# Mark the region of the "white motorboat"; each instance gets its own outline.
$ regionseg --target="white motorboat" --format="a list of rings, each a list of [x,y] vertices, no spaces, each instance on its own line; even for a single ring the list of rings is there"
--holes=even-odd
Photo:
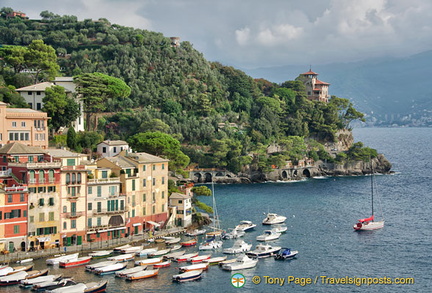
[[[176,252],[171,252],[167,254],[166,254],[162,257],[165,259],[174,259],[179,256],[181,256],[185,254],[185,251],[174,251]]]
[[[143,257],[143,256],[147,256],[152,253],[154,253],[159,250],[158,249],[157,247],[153,248],[149,248],[141,250],[137,252],[136,251],[136,256]]]
[[[76,260],[78,257],[79,253],[74,253],[74,254],[58,256],[58,257],[47,259],[46,262],[47,265],[58,265],[60,262],[65,261],[72,260]]]
[[[247,256],[255,258],[263,258],[272,256],[280,250],[282,248],[279,246],[272,246],[268,244],[258,244],[255,249],[246,253]]]
[[[271,229],[274,231],[280,233],[284,233],[288,230],[287,226],[275,226]]]
[[[281,233],[277,232],[276,232],[273,230],[265,230],[263,234],[256,237],[256,240],[259,241],[269,241],[278,239],[281,235]]]
[[[232,247],[224,249],[223,252],[223,253],[228,254],[234,254],[246,252],[251,250],[252,244],[249,244],[242,240],[237,240]]]
[[[175,275],[173,275],[173,281],[179,282],[183,282],[195,280],[200,279],[203,271],[201,270],[192,270],[194,271],[190,271]]]
[[[129,244],[125,244],[127,245],[124,245],[114,248],[114,252],[119,252],[124,249],[131,247],[131,245]]]
[[[118,277],[124,278],[128,276],[127,275],[131,274],[147,269],[147,266],[135,266],[133,267],[119,271],[115,272],[115,276]]]
[[[139,266],[150,265],[162,262],[164,260],[161,258],[152,258],[148,259],[135,261],[135,266]]]
[[[203,260],[203,263],[208,263],[206,264],[213,265],[218,264],[226,260],[228,258],[225,256],[221,256],[219,257],[215,257],[205,260]]]
[[[123,269],[128,265],[126,262],[119,262],[121,263],[117,263],[110,265],[109,265],[102,267],[97,268],[92,271],[96,273],[96,274],[101,275],[110,274]]]
[[[171,253],[171,249],[168,248],[168,249],[159,250],[152,253],[147,254],[148,259],[149,258],[153,258],[160,257],[169,253],[170,251]]]
[[[169,245],[178,243],[182,240],[181,239],[180,237],[164,237],[165,241],[166,244]]]
[[[280,224],[284,222],[285,222],[286,218],[285,216],[278,215],[274,213],[268,213],[266,217],[263,221],[262,224],[267,225]]]
[[[240,224],[235,227],[235,231],[236,230],[247,232],[254,229],[256,226],[257,225],[253,223],[250,221],[244,220],[240,222]]]
[[[217,240],[214,239],[216,238],[212,238],[203,243],[199,246],[199,250],[208,250],[217,249],[223,246],[223,241]]]
[[[186,261],[188,261],[192,263],[199,263],[203,261],[204,260],[210,259],[211,258],[211,254],[206,254],[208,255],[200,255],[193,257],[191,257],[191,258]]]
[[[125,278],[130,281],[135,280],[143,279],[153,277],[158,275],[159,271],[159,269],[154,269],[150,270],[142,270],[142,271],[131,274],[130,274]]]
[[[275,255],[275,259],[278,260],[283,260],[295,258],[297,256],[298,252],[297,250],[292,250],[289,248],[283,248]]]
[[[105,292],[108,281],[105,280],[98,282],[80,283],[73,285],[57,288],[52,290],[48,290],[47,293],[90,293]]]
[[[5,265],[3,266],[1,266],[0,269],[0,276],[4,276],[10,273],[11,272],[15,271],[14,270],[12,267]]]
[[[178,250],[182,248],[182,245],[178,244],[176,244],[171,247],[169,248],[171,248],[171,252]]]
[[[241,237],[242,237],[246,234],[245,233],[243,230],[233,229],[231,231],[222,235],[222,239],[235,239]]]
[[[225,264],[222,265],[222,269],[230,271],[245,269],[247,269],[255,267],[257,265],[258,259],[254,259],[250,258],[246,255],[240,255],[236,260],[236,261],[231,263]]]

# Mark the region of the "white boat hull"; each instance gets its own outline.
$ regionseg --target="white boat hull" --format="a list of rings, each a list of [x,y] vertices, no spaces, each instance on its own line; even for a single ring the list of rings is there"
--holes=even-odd
[[[377,221],[375,222],[361,223],[357,223],[357,224],[353,226],[354,230],[359,231],[367,231],[380,229],[384,227],[384,221]]]

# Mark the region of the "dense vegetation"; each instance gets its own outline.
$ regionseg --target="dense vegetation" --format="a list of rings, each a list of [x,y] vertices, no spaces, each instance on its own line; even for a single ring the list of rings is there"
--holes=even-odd
[[[39,47],[46,46],[55,49],[60,75],[75,76],[75,80],[83,84],[88,77],[98,75],[107,80],[111,77],[121,80],[123,92],[110,93],[94,103],[95,109],[87,108],[87,114],[101,112],[106,113],[86,129],[93,130],[86,144],[86,134],[75,135],[84,143],[72,143],[76,149],[93,148],[98,135],[102,138],[127,140],[138,149],[154,153],[158,151],[157,143],[168,143],[162,155],[173,160],[169,167],[177,170],[183,168],[189,163],[203,167],[221,167],[240,173],[247,165],[249,169],[265,171],[286,160],[297,161],[306,157],[332,160],[321,143],[336,141],[336,131],[349,127],[350,121],[362,118],[362,114],[356,111],[348,100],[333,96],[328,103],[307,101],[304,85],[299,79],[278,84],[263,80],[255,80],[240,70],[214,62],[209,62],[186,41],[177,46],[168,38],[159,33],[112,24],[106,19],[78,21],[75,16],[60,16],[44,10],[39,21],[6,16],[10,8],[3,8],[0,12],[0,44],[4,44],[0,51],[4,64],[1,68],[0,99],[18,107],[24,104],[12,89],[49,79],[56,67],[49,63],[46,68],[37,68],[35,63],[27,62],[25,56],[36,42]],[[281,146],[280,151],[269,156],[266,150],[271,143]],[[349,153],[336,159],[345,160],[350,159]],[[149,138],[153,139],[153,145],[144,141]],[[173,142],[163,134],[168,135],[179,143]],[[10,58],[12,53],[16,53],[19,58]],[[93,95],[91,99],[101,97]]]

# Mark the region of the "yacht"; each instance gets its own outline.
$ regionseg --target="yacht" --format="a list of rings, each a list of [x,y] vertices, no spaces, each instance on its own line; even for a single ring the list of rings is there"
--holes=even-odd
[[[286,217],[284,216],[278,215],[274,213],[268,213],[266,217],[263,221],[262,224],[266,225],[279,224],[283,223],[286,219]]]

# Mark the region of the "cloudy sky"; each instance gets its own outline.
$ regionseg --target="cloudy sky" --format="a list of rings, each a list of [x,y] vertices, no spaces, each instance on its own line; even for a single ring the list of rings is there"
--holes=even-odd
[[[358,61],[374,57],[391,56],[402,57],[432,49],[432,0],[240,0],[36,0],[2,0],[0,5],[24,12],[31,18],[39,18],[40,12],[45,10],[62,15],[75,15],[81,20],[88,18],[106,18],[113,23],[160,32],[168,37],[177,36],[183,41],[188,41],[210,61],[218,61],[225,65],[241,68],[254,68],[293,64],[306,66],[336,62]]]

